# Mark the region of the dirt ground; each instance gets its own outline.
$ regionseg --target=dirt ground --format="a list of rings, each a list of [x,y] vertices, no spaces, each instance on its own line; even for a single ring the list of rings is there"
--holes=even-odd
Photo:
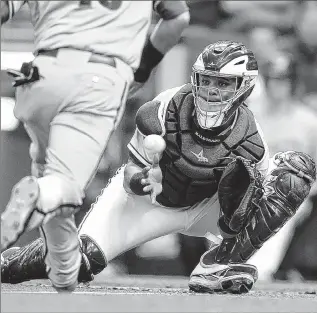
[[[47,280],[28,282],[16,285],[2,284],[1,289],[1,312],[125,312],[317,312],[317,283],[276,283],[272,284],[258,282],[250,293],[242,295],[218,294],[196,294],[188,290],[187,279],[182,277],[128,276],[108,278],[106,282],[99,279],[89,286],[80,285],[73,294],[57,294]]]

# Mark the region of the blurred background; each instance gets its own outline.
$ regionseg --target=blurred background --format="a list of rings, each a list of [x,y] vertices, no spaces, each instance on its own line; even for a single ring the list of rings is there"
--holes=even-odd
[[[153,73],[144,87],[132,98],[128,99],[125,115],[119,127],[112,137],[107,150],[100,164],[98,172],[87,193],[84,207],[76,216],[79,223],[104,186],[119,166],[127,160],[127,145],[134,131],[134,117],[138,108],[163,90],[181,85],[190,81],[191,66],[203,48],[210,43],[219,40],[233,40],[243,42],[254,52],[258,61],[260,76],[255,89],[247,102],[262,128],[272,154],[282,150],[297,150],[309,153],[317,162],[317,1],[237,1],[192,0],[187,1],[191,15],[191,26],[184,32],[179,44],[172,49]],[[28,5],[25,5],[13,19],[1,28],[1,124],[0,205],[2,211],[9,199],[11,188],[24,176],[30,174],[29,139],[23,127],[13,115],[15,96],[10,79],[5,72],[6,68],[20,69],[22,63],[33,59],[33,31],[29,19]],[[313,188],[310,197],[302,206],[294,219],[287,223],[277,235],[270,239],[249,261],[258,266],[261,280],[317,280],[317,188]],[[209,247],[205,239],[178,235],[169,235],[150,242],[121,256],[112,262],[105,271],[104,275],[127,275],[131,274],[150,275],[171,275],[188,276],[197,264],[202,253]],[[21,237],[18,243],[22,246],[39,236],[36,230]],[[153,25],[158,18],[154,13]]]

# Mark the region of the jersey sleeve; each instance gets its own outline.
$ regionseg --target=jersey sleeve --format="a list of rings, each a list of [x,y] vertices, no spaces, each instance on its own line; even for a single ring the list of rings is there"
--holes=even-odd
[[[262,158],[256,165],[256,167],[263,176],[266,176],[267,172],[268,172],[270,159],[269,150],[268,144],[267,144],[262,130],[260,125],[259,124],[255,118],[255,121],[257,128],[259,134],[262,140],[264,148],[264,153]]]
[[[15,1],[9,0],[8,2],[7,0],[9,11],[9,19],[11,19],[19,10],[27,1],[26,0],[22,1]]]
[[[175,1],[155,0],[157,1],[153,1],[153,9],[159,14],[161,18],[165,20],[169,20],[175,18],[180,15],[188,11],[189,11],[189,9],[186,3],[186,1]]]

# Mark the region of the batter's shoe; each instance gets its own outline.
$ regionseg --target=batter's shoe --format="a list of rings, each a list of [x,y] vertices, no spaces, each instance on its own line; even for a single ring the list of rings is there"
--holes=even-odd
[[[1,251],[2,251],[12,246],[26,230],[33,213],[36,209],[36,205],[39,195],[39,188],[36,177],[29,176],[24,178],[19,182],[15,185],[12,191],[10,200],[5,210],[1,215]]]
[[[199,263],[190,276],[189,285],[189,289],[195,292],[204,293],[229,293],[240,294],[249,292],[258,278],[258,272],[255,266],[248,264],[220,264],[213,261],[218,247],[218,245],[203,254]]]

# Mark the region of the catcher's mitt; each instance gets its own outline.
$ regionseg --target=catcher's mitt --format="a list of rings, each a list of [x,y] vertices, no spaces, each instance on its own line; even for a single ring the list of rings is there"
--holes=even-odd
[[[221,211],[221,215],[218,224],[221,231],[228,235],[235,235],[241,231],[245,225],[248,216],[251,211],[251,201],[253,201],[257,198],[263,196],[262,181],[261,173],[255,168],[255,164],[245,158],[238,156],[231,162],[228,165],[225,169],[220,180],[218,188],[218,195]]]
[[[316,179],[316,167],[315,163],[311,157],[305,153],[294,151],[287,151],[276,154],[271,160],[272,161],[268,172],[263,180],[258,177],[258,173],[252,164],[242,158],[238,158],[228,165],[222,176],[219,188],[219,199],[223,215],[219,221],[220,229],[225,233],[233,234],[230,238],[226,236],[220,245],[215,258],[215,262],[229,263],[239,263],[247,261],[250,257],[294,215],[299,207],[310,193],[311,187]]]

